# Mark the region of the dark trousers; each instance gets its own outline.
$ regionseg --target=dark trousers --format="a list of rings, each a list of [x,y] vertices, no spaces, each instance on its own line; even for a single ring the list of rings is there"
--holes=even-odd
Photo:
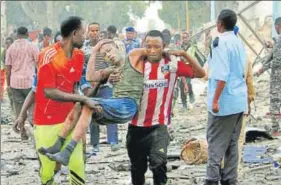
[[[191,80],[190,78],[186,78],[186,80],[188,87],[188,92],[187,94],[184,91],[184,86],[182,80],[181,80],[179,84],[180,88],[180,94],[182,102],[184,108],[187,108],[187,95],[188,93],[189,98],[189,101],[191,104],[195,102],[195,99],[192,85]]]
[[[144,185],[145,181],[145,174],[147,170],[148,164],[150,169],[153,173],[153,177],[154,185],[165,185],[167,182],[167,178],[166,174],[167,170],[166,163],[167,165],[167,149],[169,142],[169,137],[167,129],[167,126],[163,125],[158,125],[150,127],[144,128],[146,127],[138,127],[130,125],[128,129],[127,138],[127,145],[128,155],[130,159],[131,165],[131,176],[133,185]]]
[[[20,89],[10,88],[11,92],[13,101],[13,104],[15,112],[15,118],[17,119],[19,115],[22,108],[24,102],[31,89],[32,88],[26,89]],[[28,120],[32,125],[33,115],[33,105],[30,110],[28,112]],[[21,132],[21,137],[22,139],[26,139],[27,137],[25,129],[24,128]]]
[[[235,184],[237,180],[237,176],[238,160],[239,153],[238,152],[238,140],[240,135],[242,124],[243,117],[243,113],[241,113],[225,116],[214,116],[209,111],[208,118],[207,136],[208,146],[208,153],[207,176],[207,180],[214,181],[227,181]],[[221,169],[221,162],[224,157],[224,167],[225,168]]]

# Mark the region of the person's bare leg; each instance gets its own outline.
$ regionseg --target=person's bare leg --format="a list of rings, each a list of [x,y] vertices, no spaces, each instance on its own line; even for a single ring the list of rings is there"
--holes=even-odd
[[[87,145],[86,140],[86,133],[82,138],[83,149],[84,159],[85,164],[86,162],[86,143]]]
[[[93,110],[85,106],[83,106],[82,112],[77,124],[73,132],[73,134],[72,139],[78,143],[86,133],[86,131],[88,127],[92,117],[93,111]]]
[[[82,112],[82,107],[80,103],[76,103],[70,114],[67,118],[63,125],[63,127],[59,135],[61,137],[65,138],[72,132],[76,125]]]
[[[46,153],[53,154],[60,152],[61,149],[64,143],[65,139],[71,132],[74,128],[80,116],[82,107],[80,104],[81,103],[76,103],[74,107],[68,115],[64,123],[63,122],[63,127],[56,141],[53,146],[46,148],[42,147],[38,149],[39,153],[46,155]]]
[[[85,106],[83,106],[81,115],[76,126],[73,132],[72,140],[70,141],[64,150],[55,154],[48,154],[50,153],[45,154],[49,157],[49,159],[60,163],[66,166],[68,165],[70,157],[76,146],[79,141],[83,138],[85,134],[92,117],[93,110],[92,110]]]

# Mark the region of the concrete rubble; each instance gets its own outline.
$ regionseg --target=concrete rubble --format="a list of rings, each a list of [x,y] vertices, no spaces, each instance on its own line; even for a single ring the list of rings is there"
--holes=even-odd
[[[206,84],[199,80],[193,80],[196,96],[196,102],[193,110],[182,112],[180,102],[176,106],[176,115],[172,121],[172,127],[174,140],[170,144],[168,153],[169,153],[168,171],[169,185],[202,185],[204,180],[206,164],[198,165],[188,165],[183,161],[179,159],[180,154],[183,144],[189,139],[193,137],[201,139],[205,139],[205,133],[207,116],[206,103]],[[32,142],[20,142],[20,136],[14,133],[11,127],[11,121],[7,124],[1,124],[1,184],[6,185],[36,185],[40,184],[38,172],[39,172],[39,165],[38,158],[33,146]],[[119,151],[111,152],[109,144],[101,144],[100,151],[96,156],[92,156],[87,160],[86,171],[87,179],[85,184],[94,185],[110,185],[108,184],[125,185],[130,183],[129,162],[125,147],[126,131],[127,125],[119,125],[119,136],[121,147]],[[273,168],[273,164],[269,163],[245,163],[239,181],[239,185],[281,185],[281,169],[277,170]],[[270,125],[270,119],[265,116],[269,105],[269,78],[268,73],[254,80],[257,92],[257,97],[255,101],[256,106],[252,111],[253,116],[248,123],[249,127],[263,128],[267,125]],[[270,148],[268,155],[274,159],[281,161],[281,137],[273,140],[264,139],[258,140],[252,143],[247,143],[246,146],[257,146]],[[1,116],[3,120],[12,120],[7,96],[1,106]],[[55,179],[62,185],[66,185],[68,176],[62,173]],[[101,143],[106,140],[106,127],[101,127]],[[152,174],[149,170],[146,174],[147,182],[152,183]],[[91,151],[92,147],[88,144],[87,151]],[[89,141],[89,134],[87,136]]]

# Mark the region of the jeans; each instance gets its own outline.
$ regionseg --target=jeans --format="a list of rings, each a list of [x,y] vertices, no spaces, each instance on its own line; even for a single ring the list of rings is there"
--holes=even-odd
[[[207,179],[211,181],[227,181],[236,182],[238,175],[237,170],[239,161],[238,142],[241,130],[243,118],[243,113],[225,116],[214,116],[209,111],[208,120],[207,132],[208,150]],[[224,167],[225,168],[221,169],[221,162],[224,157]]]
[[[117,144],[118,142],[118,126],[117,124],[113,124],[111,125],[107,125],[107,142],[111,144]],[[90,126],[91,143],[94,147],[95,146],[99,144],[99,131],[100,133],[99,125],[98,125],[93,122]],[[103,98],[111,98],[113,95],[113,90],[111,87],[107,86],[101,86],[96,96],[96,97]]]

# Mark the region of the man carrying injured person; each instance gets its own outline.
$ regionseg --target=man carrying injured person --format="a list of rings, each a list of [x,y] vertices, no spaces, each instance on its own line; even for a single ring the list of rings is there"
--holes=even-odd
[[[124,65],[120,71],[114,71],[108,80],[111,83],[117,83],[114,87],[114,97],[132,98],[136,104],[131,103],[131,108],[135,105],[134,111],[138,105],[138,111],[133,117],[129,125],[127,140],[127,145],[128,153],[131,163],[131,173],[133,185],[141,185],[145,183],[145,179],[144,175],[147,169],[147,163],[149,157],[150,168],[153,173],[154,185],[160,185],[168,183],[166,174],[167,170],[166,164],[167,162],[167,149],[169,142],[167,127],[170,118],[172,98],[175,82],[178,76],[195,77],[202,78],[205,74],[203,68],[193,59],[189,55],[182,51],[169,51],[170,55],[180,56],[185,58],[191,64],[186,64],[182,61],[174,60],[171,61],[167,54],[163,52],[165,46],[163,40],[163,36],[161,32],[156,30],[151,30],[145,38],[144,48],[132,50],[126,60]],[[85,132],[89,119],[91,118],[92,110],[86,107],[83,107],[82,113],[73,134],[73,139],[62,152],[55,154],[46,154],[52,159],[60,162],[67,161],[74,147],[77,142],[76,133],[80,133]],[[97,74],[93,72],[93,60],[89,60],[87,80],[93,81],[100,80]],[[131,111],[132,116],[135,112]],[[103,112],[106,110],[103,106]]]
[[[100,83],[107,80],[109,75],[114,69],[116,70],[121,67],[122,64],[124,64],[124,56],[118,49],[114,41],[109,39],[106,39],[101,41],[93,48],[89,62],[92,65],[88,65],[87,69],[93,71],[93,75],[91,76],[93,87],[87,93],[88,96],[95,94],[99,91]],[[59,152],[62,147],[64,143],[64,138],[68,136],[75,126],[76,126],[79,116],[82,122],[83,118],[89,117],[90,116],[85,116],[86,112],[84,111],[81,116],[80,116],[81,112],[81,107],[79,103],[77,103],[71,112],[68,116],[64,123],[63,129],[61,131],[54,145],[48,148],[41,147],[38,151],[42,154],[50,157],[50,154],[54,154]],[[93,98],[93,101],[96,101],[96,104],[103,104],[106,102],[110,104],[110,108],[114,108],[114,106],[118,106],[125,102],[132,102],[132,99],[117,99],[113,101],[100,99],[98,98]],[[96,56],[98,53],[103,55],[108,62],[110,67],[104,69],[100,69],[96,71],[96,66],[95,64],[96,60]],[[79,141],[80,141],[82,134],[86,134],[86,129],[76,129],[77,132],[73,131],[73,137],[76,142],[72,141],[70,143],[76,146]],[[97,118],[101,117],[95,113],[100,112],[97,110],[93,115],[100,124],[107,124],[111,121],[116,121],[112,117],[116,116],[116,112],[107,116],[108,119],[104,120],[104,119],[100,120]],[[78,126],[88,126],[90,120],[85,120]],[[119,121],[122,121],[127,118],[123,116],[117,115],[119,117]],[[63,161],[65,162],[60,161],[62,164],[67,165],[69,161]],[[87,113],[92,113],[92,109],[91,111],[87,109],[88,111]],[[120,110],[119,113],[123,111],[125,110]],[[107,113],[104,110],[103,113]],[[130,116],[129,120],[132,118]],[[67,146],[68,149],[70,146]]]

